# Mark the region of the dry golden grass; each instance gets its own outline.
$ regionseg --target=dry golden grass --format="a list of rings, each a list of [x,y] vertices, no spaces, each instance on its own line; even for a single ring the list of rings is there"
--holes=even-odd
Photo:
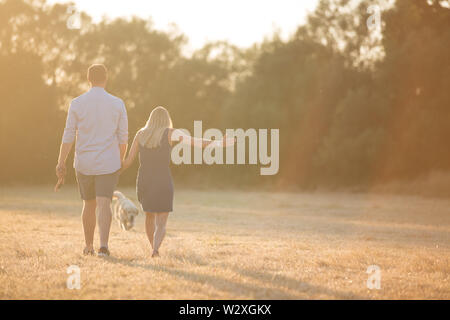
[[[112,258],[86,257],[82,255],[83,239],[80,218],[80,203],[75,187],[67,187],[57,194],[51,193],[51,187],[0,188],[0,299],[416,299],[421,298],[450,299],[450,202],[446,200],[424,199],[419,197],[341,194],[316,194],[227,192],[176,190],[175,213],[169,217],[168,234],[161,250],[162,258],[151,260],[149,247],[144,233],[143,216],[139,217],[134,232],[124,232],[114,223],[112,228],[110,246]],[[81,290],[66,289],[66,267],[77,264],[81,269]],[[380,266],[382,274],[381,290],[368,290],[366,268],[373,264]],[[122,190],[135,201],[134,188]]]

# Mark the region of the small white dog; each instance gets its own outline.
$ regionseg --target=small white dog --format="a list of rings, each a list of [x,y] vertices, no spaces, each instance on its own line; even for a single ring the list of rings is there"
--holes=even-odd
[[[134,221],[135,217],[139,214],[139,211],[135,204],[122,193],[118,191],[115,191],[113,197],[113,212],[114,218],[118,221],[119,225],[122,229],[127,231],[134,227]]]

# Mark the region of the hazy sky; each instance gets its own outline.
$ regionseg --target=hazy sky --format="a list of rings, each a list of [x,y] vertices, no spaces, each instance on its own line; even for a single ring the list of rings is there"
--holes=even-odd
[[[264,36],[271,35],[274,28],[279,29],[283,37],[287,37],[296,30],[297,26],[304,23],[307,13],[314,10],[318,0],[157,0],[74,0],[70,1],[62,0],[49,0],[48,3],[63,2],[74,2],[79,10],[85,11],[93,17],[95,22],[99,20],[105,15],[111,18],[122,16],[138,15],[143,18],[152,18],[156,28],[166,30],[171,23],[177,24],[179,28],[189,39],[190,46],[197,48],[202,46],[206,41],[219,40],[228,40],[232,43],[241,46],[248,46],[255,42],[263,40]]]

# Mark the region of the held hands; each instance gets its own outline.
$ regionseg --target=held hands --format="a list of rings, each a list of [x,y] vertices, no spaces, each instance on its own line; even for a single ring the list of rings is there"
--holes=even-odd
[[[129,168],[131,164],[129,163],[128,159],[123,159],[121,162],[121,169],[119,170],[119,174],[122,174],[125,170]]]

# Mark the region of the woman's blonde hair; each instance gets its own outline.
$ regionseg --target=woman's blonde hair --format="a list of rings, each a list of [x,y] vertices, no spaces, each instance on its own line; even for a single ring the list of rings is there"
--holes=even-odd
[[[167,128],[173,128],[172,120],[168,111],[164,107],[158,106],[152,111],[146,124],[138,133],[138,142],[143,146],[150,148],[155,148],[161,145],[162,136]]]

